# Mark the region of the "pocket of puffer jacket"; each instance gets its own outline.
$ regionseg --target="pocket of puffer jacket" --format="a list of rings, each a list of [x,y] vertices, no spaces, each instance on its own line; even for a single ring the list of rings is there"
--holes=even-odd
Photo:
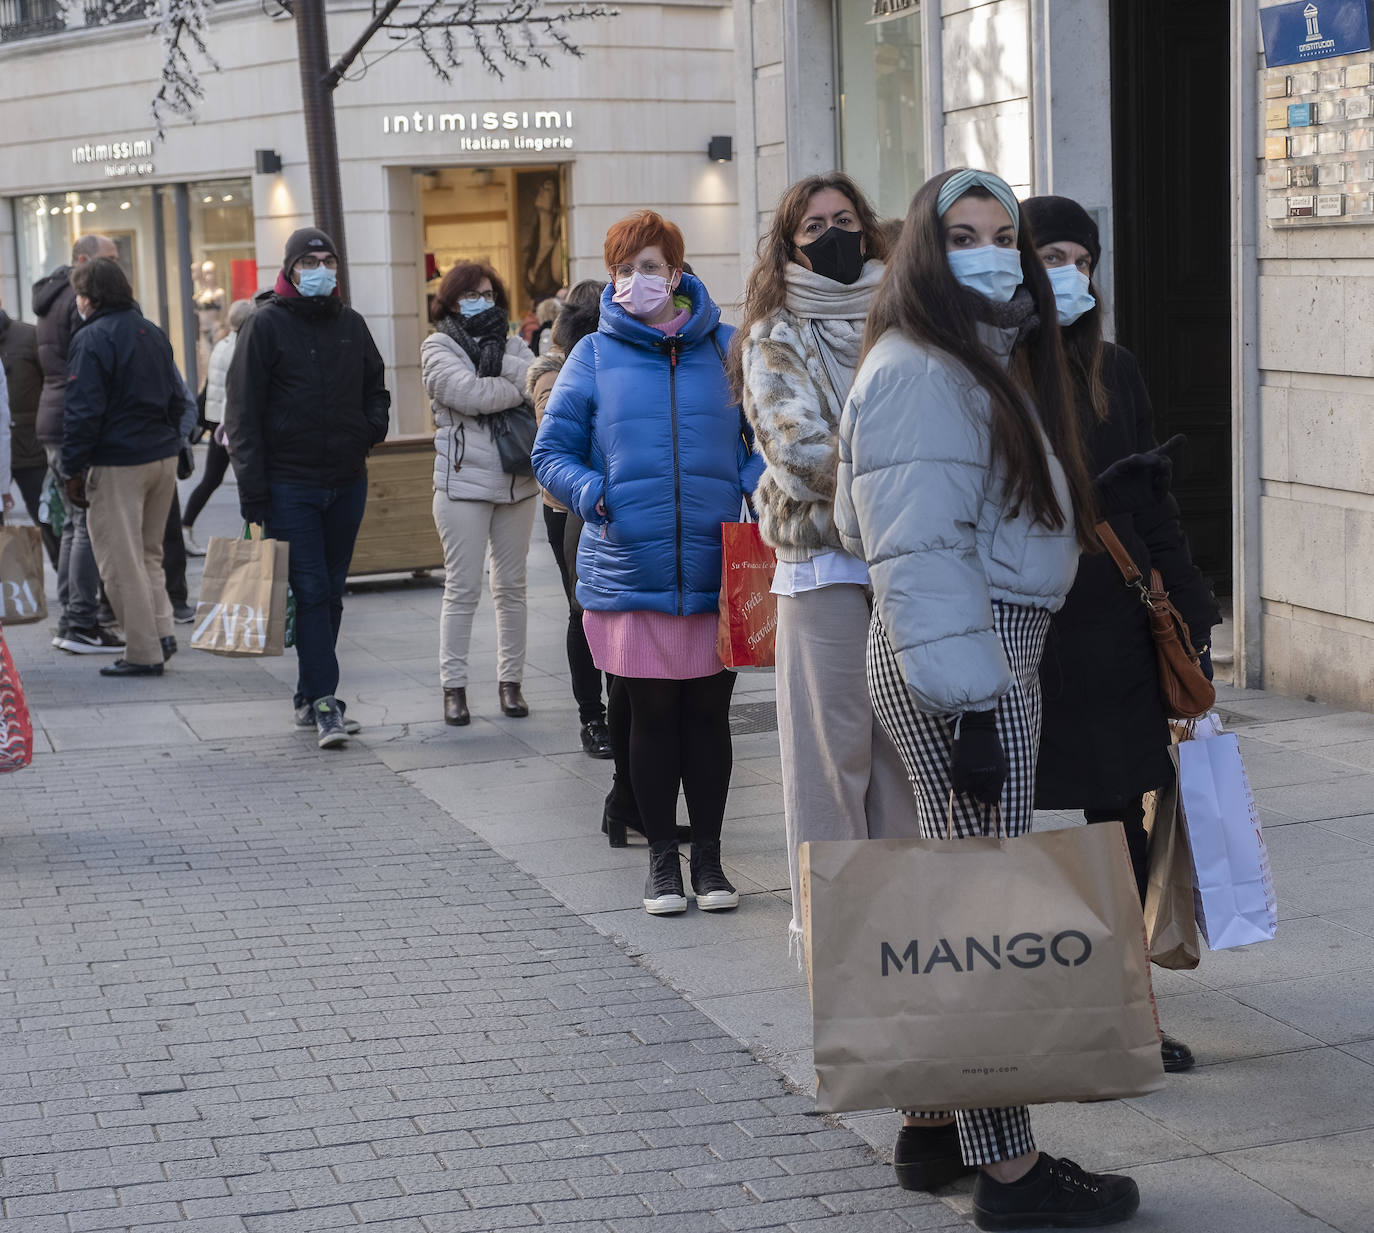
[[[1019,573],[1024,563],[1030,532],[1030,522],[1024,517],[1003,517],[994,530],[990,548],[990,556],[995,562],[1014,573]]]

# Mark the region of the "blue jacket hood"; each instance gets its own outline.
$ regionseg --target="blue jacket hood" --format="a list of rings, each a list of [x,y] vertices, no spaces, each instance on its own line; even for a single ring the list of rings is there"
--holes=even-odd
[[[661,330],[639,321],[613,300],[614,284],[609,282],[602,292],[599,331],[628,343],[660,352],[665,335]],[[689,297],[691,316],[678,335],[683,341],[684,347],[690,347],[707,340],[720,324],[720,311],[699,279],[684,272],[673,295]]]

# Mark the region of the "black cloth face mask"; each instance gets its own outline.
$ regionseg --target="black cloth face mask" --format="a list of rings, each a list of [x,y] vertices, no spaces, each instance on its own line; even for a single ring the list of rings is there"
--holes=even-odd
[[[865,261],[862,251],[863,238],[861,232],[848,231],[832,225],[820,237],[808,244],[799,246],[799,250],[810,263],[812,270],[821,276],[845,285],[853,285],[861,275]]]

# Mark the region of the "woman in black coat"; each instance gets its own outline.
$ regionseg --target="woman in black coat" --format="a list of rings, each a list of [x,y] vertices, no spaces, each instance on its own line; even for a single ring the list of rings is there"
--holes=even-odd
[[[1083,811],[1087,822],[1122,821],[1142,902],[1145,896],[1147,843],[1141,797],[1173,780],[1169,731],[1161,699],[1156,655],[1146,609],[1106,552],[1082,556],[1076,581],[1061,611],[1053,618],[1041,669],[1044,717],[1036,780],[1036,808]],[[1074,376],[1090,467],[1098,476],[1126,457],[1160,451],[1154,437],[1152,407],[1135,359],[1127,350],[1101,339],[1101,316],[1090,279],[1101,253],[1096,224],[1078,202],[1048,195],[1022,203],[1055,290],[1066,353]],[[1159,498],[1107,521],[1145,577],[1157,568],[1210,677],[1211,628],[1222,619],[1209,585],[1193,563],[1176,501],[1166,488]],[[1187,1070],[1194,1062],[1187,1046],[1166,1036],[1162,1047],[1166,1070]]]

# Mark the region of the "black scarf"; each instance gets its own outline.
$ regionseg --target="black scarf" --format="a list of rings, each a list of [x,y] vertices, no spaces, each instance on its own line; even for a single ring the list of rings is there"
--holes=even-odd
[[[452,312],[444,314],[437,323],[437,329],[458,343],[472,362],[479,377],[493,377],[501,375],[509,324],[506,314],[499,306],[494,306],[477,315],[466,319]]]
[[[967,289],[963,289],[975,319],[998,329],[1017,329],[1017,343],[1023,342],[1039,330],[1040,319],[1029,291],[1024,285],[1017,289],[1011,300],[1006,302],[997,302]]]

